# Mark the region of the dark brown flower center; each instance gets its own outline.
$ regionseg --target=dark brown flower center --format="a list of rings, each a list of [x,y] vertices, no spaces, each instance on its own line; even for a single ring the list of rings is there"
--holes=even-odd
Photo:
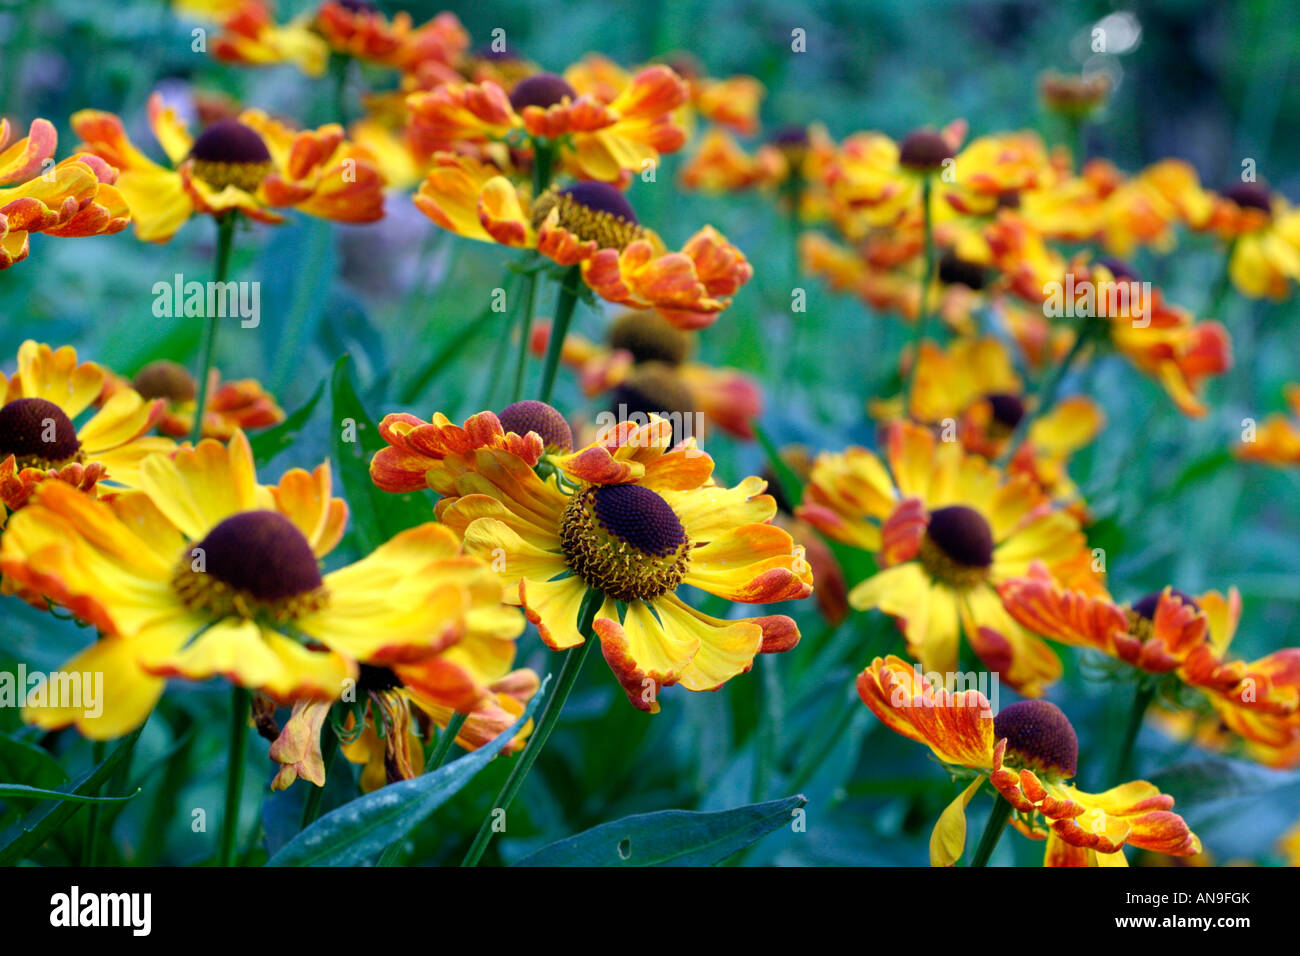
[[[992,393],[985,396],[985,400],[989,404],[994,422],[1009,430],[1014,430],[1019,424],[1025,415],[1025,407],[1023,401],[1018,396],[1002,393]]]
[[[626,197],[617,189],[609,184],[593,181],[584,181],[558,191],[549,191],[541,196],[533,206],[533,227],[539,226],[553,210],[558,210],[558,224],[584,242],[595,241],[599,248],[623,250],[642,234],[636,215]]]
[[[648,600],[675,589],[681,582],[686,569],[689,541],[680,520],[669,504],[658,493],[638,485],[591,486],[574,495],[566,509],[561,524],[561,543],[570,567],[585,583],[620,601]]]
[[[907,135],[900,145],[899,161],[902,165],[917,171],[933,171],[942,166],[944,161],[952,157],[953,152],[947,141],[937,132],[930,130],[917,130]]]
[[[986,568],[991,565],[994,545],[991,529],[987,521],[978,511],[966,506],[954,505],[930,511],[927,538],[953,562],[965,568]]]
[[[987,285],[988,273],[982,266],[961,258],[953,250],[947,250],[941,258],[938,267],[938,275],[941,282],[948,285],[963,285],[974,291],[980,291]]]
[[[192,375],[180,364],[166,360],[160,360],[151,363],[142,368],[133,379],[133,387],[145,399],[165,399],[172,402],[183,402],[195,400],[197,392],[196,382]]]
[[[1077,771],[1078,743],[1076,734],[1066,715],[1054,704],[1040,699],[1015,702],[1002,709],[994,718],[994,730],[995,740],[1007,739],[1007,754],[1027,768],[1065,778],[1073,777]]]
[[[360,663],[357,685],[359,690],[379,692],[400,688],[403,684],[392,669],[386,667]]]
[[[1223,196],[1242,208],[1251,208],[1270,213],[1272,208],[1270,196],[1266,188],[1256,183],[1242,183],[1235,184],[1223,192]]]
[[[632,370],[628,377],[612,390],[610,411],[622,421],[648,422],[650,414],[658,415],[673,425],[672,445],[684,439],[692,425],[694,413],[694,401],[690,391],[671,366],[654,362],[641,365]]]
[[[225,518],[183,556],[173,582],[185,605],[221,616],[257,617],[266,615],[280,621],[323,606],[326,595],[317,559],[306,537],[286,516],[274,511],[248,511]]]
[[[0,408],[0,459],[13,454],[19,467],[46,466],[61,464],[77,457],[81,448],[74,425],[68,416],[58,405],[42,398],[19,398]]]
[[[691,342],[687,334],[673,326],[655,311],[637,311],[623,314],[611,325],[608,336],[609,345],[615,349],[622,349],[630,352],[635,363],[658,361],[671,365],[681,364],[689,353]]]
[[[522,80],[516,84],[510,94],[511,107],[518,113],[528,106],[536,106],[544,109],[562,102],[566,99],[571,101],[577,98],[576,91],[561,77],[552,73],[539,73]]]
[[[1132,603],[1131,608],[1139,617],[1147,621],[1153,621],[1163,592],[1153,592]],[[1196,601],[1189,595],[1176,589],[1169,589],[1172,595],[1199,612],[1200,608]]]
[[[534,431],[541,437],[547,450],[552,451],[569,452],[573,450],[573,439],[570,427],[562,414],[548,404],[533,400],[524,400],[508,406],[497,415],[505,431],[521,435]]]
[[[1099,260],[1099,264],[1105,267],[1117,281],[1130,282],[1136,282],[1140,280],[1138,274],[1132,266],[1122,260],[1108,257]]]
[[[235,119],[223,118],[208,126],[196,139],[190,151],[194,164],[194,174],[214,189],[220,190],[232,185],[249,192],[255,191],[272,168],[271,155],[261,136],[251,128]]]

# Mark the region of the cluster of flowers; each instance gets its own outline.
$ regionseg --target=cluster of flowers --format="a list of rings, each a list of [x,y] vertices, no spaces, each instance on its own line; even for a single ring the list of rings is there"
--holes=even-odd
[[[133,219],[139,239],[165,243],[196,213],[276,224],[286,208],[345,223],[380,220],[388,191],[412,191],[413,204],[445,231],[525,253],[527,282],[550,270],[561,292],[552,325],[525,329],[521,346],[574,369],[588,397],[608,393],[621,420],[576,429],[548,403],[523,399],[456,424],[445,416],[386,415],[370,477],[385,492],[434,492],[437,519],[402,532],[353,564],[323,575],[320,562],[340,542],[349,515],[325,464],[260,483],[246,432],[285,417],[259,385],[158,362],[126,380],[63,349],[25,342],[13,377],[0,380],[0,563],[4,590],[40,608],[63,607],[101,634],[68,668],[105,672],[108,697],[101,717],[62,706],[28,707],[25,720],[106,740],[140,726],[171,679],[224,678],[255,693],[254,713],[280,767],[274,786],[325,781],[322,734],[327,718],[370,789],[420,772],[434,726],[474,749],[511,726],[540,686],[536,673],[513,665],[526,620],[555,651],[596,642],[632,706],[654,714],[664,687],[709,691],[750,670],[757,655],[794,649],[800,629],[787,615],[714,618],[677,594],[687,584],[730,602],[769,604],[817,594],[828,618],[875,608],[897,619],[910,656],[929,672],[956,673],[963,644],[1024,697],[1039,698],[1064,669],[1050,642],[1093,649],[1139,671],[1143,687],[1199,695],[1221,742],[1276,767],[1300,764],[1300,648],[1245,662],[1227,655],[1241,607],[1236,591],[1189,596],[1171,588],[1126,604],[1113,599],[1084,534],[1089,509],[1068,476],[1069,457],[1103,428],[1102,412],[1088,397],[1029,391],[1016,366],[1059,372],[1091,348],[1111,347],[1158,381],[1185,414],[1203,415],[1202,383],[1230,367],[1228,333],[1153,292],[1077,299],[1073,290],[1142,283],[1117,256],[1169,249],[1183,226],[1225,239],[1231,280],[1246,295],[1282,296],[1300,275],[1300,214],[1254,183],[1212,195],[1185,164],[1167,159],[1129,178],[1101,159],[1082,165],[1027,132],[965,139],[964,123],[903,138],[860,132],[835,143],[820,126],[780,131],[749,155],[732,135],[755,136],[762,87],[745,76],[715,81],[685,59],[627,71],[595,55],[553,74],[501,47],[474,51],[456,17],[444,13],[421,25],[349,0],[282,24],[262,0],[190,4],[219,23],[213,56],[251,66],[291,62],[313,77],[355,59],[397,72],[397,89],[367,96],[364,119],[301,131],[256,109],[217,109],[197,136],[156,93],[147,112],[166,165],[132,145],[118,116],[88,109],[71,117],[81,151],[55,166],[53,126],[41,119],[1,159],[0,223],[0,268],[26,257],[30,232],[69,237],[118,231]],[[870,406],[882,426],[882,454],[856,446],[793,464],[806,483],[780,505],[757,475],[728,488],[681,420],[698,409],[721,429],[747,439],[762,408],[758,387],[740,372],[691,361],[692,347],[754,273],[743,253],[707,224],[674,250],[639,219],[625,192],[705,123],[681,176],[686,188],[778,190],[795,222],[826,224],[798,240],[806,269],[915,324],[917,346],[902,358],[900,394]],[[1079,750],[1072,726],[1055,705],[1030,698],[993,715],[981,694],[947,692],[892,655],[861,672],[857,689],[880,720],[975,779],[938,822],[931,860],[951,864],[962,854],[965,808],[987,778],[1052,865],[1123,865],[1125,844],[1186,857],[1201,847],[1166,795],[1140,780],[1094,795],[1071,786]],[[580,290],[624,309],[600,344],[567,333]],[[879,570],[850,588],[826,541],[869,552]],[[1275,421],[1268,446],[1300,459],[1300,434]],[[923,338],[932,313],[953,333],[947,345]],[[1061,251],[1065,244],[1100,246],[1107,258]],[[281,728],[275,706],[293,707]]]

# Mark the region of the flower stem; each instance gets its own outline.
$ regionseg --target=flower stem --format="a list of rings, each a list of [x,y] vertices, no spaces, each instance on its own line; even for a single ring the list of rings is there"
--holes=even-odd
[[[245,765],[245,745],[247,741],[251,695],[247,689],[237,685],[232,690],[232,708],[224,815],[221,828],[218,866],[228,867],[233,865],[238,831],[238,820]]]
[[[1147,711],[1155,696],[1156,688],[1153,683],[1141,682],[1138,687],[1132,701],[1120,747],[1116,752],[1115,764],[1111,776],[1112,785],[1118,785],[1125,781],[1130,771],[1134,746]]]
[[[1013,808],[1009,802],[999,794],[996,799],[985,826],[971,863],[971,867],[985,867],[1009,821]]]
[[[91,804],[88,810],[86,835],[82,853],[82,865],[92,867],[96,865],[99,838],[100,804]],[[102,741],[95,741],[92,746],[92,765],[97,766],[103,762],[107,754],[107,744]]]
[[[922,193],[924,247],[924,268],[921,281],[918,315],[911,351],[911,361],[903,391],[905,404],[904,413],[910,406],[910,399],[916,371],[919,361],[919,353],[929,318],[928,305],[930,289],[933,282],[936,263],[933,235],[931,207],[932,184],[931,177],[927,176],[923,182]]]
[[[535,308],[535,299],[538,274],[533,268],[524,277],[525,288],[524,301],[524,313],[522,321],[518,355],[515,371],[511,402],[519,402],[523,397],[524,382],[530,348],[531,331]],[[534,264],[538,254],[534,253],[529,260],[530,265]]]
[[[200,351],[200,359],[194,420],[191,433],[191,442],[196,445],[202,436],[210,372],[214,359],[218,317],[214,314],[205,316]],[[215,256],[214,281],[220,283],[226,282],[235,226],[238,212],[232,211],[216,219],[218,233]]]
[[[577,627],[584,640],[582,644],[568,650],[553,690],[545,703],[531,735],[523,751],[493,803],[461,865],[465,867],[476,867],[492,838],[496,810],[506,811],[522,786],[526,777],[558,722],[562,710],[575,684],[585,659],[596,639],[593,628],[595,617],[604,601],[604,594],[589,588],[579,611]]]
[[[457,736],[467,719],[467,714],[455,713],[452,717],[443,731],[434,750],[426,761],[425,772],[430,772],[439,768],[445,763]]]
[[[574,265],[566,272],[561,284],[543,370],[542,384],[539,397],[540,401],[549,403],[563,346],[578,299],[578,285],[581,280],[580,266]]]

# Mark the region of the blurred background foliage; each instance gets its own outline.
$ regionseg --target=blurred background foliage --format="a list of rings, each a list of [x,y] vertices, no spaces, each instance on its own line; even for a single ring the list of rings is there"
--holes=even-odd
[[[902,648],[894,629],[879,615],[856,615],[834,632],[806,605],[796,608],[805,643],[711,695],[670,689],[656,718],[632,710],[595,656],[489,857],[511,862],[540,845],[627,814],[667,808],[718,809],[801,791],[809,796],[807,833],[777,832],[747,851],[742,863],[923,865],[932,821],[957,791],[924,749],[882,728],[856,698],[852,677],[876,654]],[[482,45],[499,26],[512,48],[557,72],[590,50],[629,65],[685,49],[715,76],[750,73],[766,85],[765,127],[822,120],[835,138],[865,128],[900,136],[915,126],[967,118],[972,134],[1032,127],[1054,142],[1064,134],[1037,103],[1035,77],[1042,69],[1079,70],[1089,59],[1090,26],[1123,10],[1106,2],[1053,3],[933,0],[667,0],[646,4],[496,0],[445,4],[416,0],[379,6],[408,9],[417,22],[449,7]],[[1110,426],[1072,468],[1097,518],[1090,543],[1105,549],[1112,590],[1126,600],[1172,583],[1184,591],[1240,586],[1246,606],[1234,651],[1247,659],[1300,640],[1300,476],[1232,462],[1226,453],[1246,419],[1282,408],[1281,385],[1296,378],[1300,335],[1296,302],[1253,303],[1231,296],[1225,320],[1234,338],[1236,369],[1210,385],[1211,415],[1197,422],[1180,416],[1157,387],[1114,358],[1072,376],[1104,405]],[[280,228],[249,227],[238,237],[232,278],[262,281],[262,326],[223,333],[217,363],[227,378],[259,377],[291,412],[313,396],[340,355],[350,353],[361,400],[372,420],[397,409],[456,418],[507,402],[503,365],[514,349],[488,299],[507,273],[503,250],[442,235],[401,193],[391,195],[383,223],[351,228],[298,217]],[[1125,11],[1128,46],[1104,60],[1118,88],[1086,146],[1128,170],[1169,155],[1190,160],[1211,188],[1235,178],[1247,156],[1274,187],[1300,200],[1300,11],[1291,0],[1152,0]],[[675,245],[709,221],[747,253],[757,274],[701,342],[702,358],[759,375],[767,393],[764,425],[776,440],[822,449],[875,441],[863,404],[889,390],[906,327],[791,271],[790,234],[765,197],[684,195],[675,185],[679,155],[631,193],[642,219]],[[331,121],[332,91],[287,67],[259,70],[224,65],[191,50],[191,23],[157,0],[0,0],[0,110],[21,130],[37,115],[60,127],[62,158],[74,147],[67,117],[87,106],[119,112],[138,145],[159,157],[143,115],[150,91],[217,90],[302,124]],[[34,237],[30,259],[0,276],[0,357],[6,369],[23,338],[65,344],[125,375],[160,357],[191,363],[200,323],[152,315],[153,283],[209,275],[215,229],[200,219],[165,246],[145,245],[131,235],[58,243]],[[133,766],[108,793],[142,784],[145,793],[119,811],[110,860],[187,864],[211,858],[221,803],[227,707],[224,686],[177,686],[145,728]],[[1300,809],[1300,778],[1178,745],[1149,724],[1140,735],[1136,768],[1174,795],[1215,861],[1277,862],[1274,843]],[[1065,649],[1068,677],[1050,691],[1080,731],[1082,787],[1100,786],[1132,694],[1132,683]],[[408,863],[457,861],[509,768],[499,759],[436,815],[403,854]],[[55,668],[90,638],[86,631],[7,600],[0,629],[0,667]],[[296,831],[305,785],[272,796],[264,741],[249,746],[243,825],[254,863]],[[1164,262],[1142,261],[1176,302],[1205,315],[1222,262],[1210,242],[1187,236]],[[262,468],[264,480],[332,454],[338,426],[326,393],[295,440]],[[708,445],[728,483],[764,467],[760,449],[718,435]],[[87,765],[91,748],[69,731],[43,741],[68,768]],[[1006,838],[992,862],[1038,864],[1042,845]],[[71,826],[36,857],[43,862],[78,859],[80,830]],[[555,404],[575,416],[595,410],[562,371]],[[326,810],[357,792],[341,760],[327,785]],[[533,633],[521,642],[520,662],[545,672],[551,662]],[[608,316],[580,307],[575,329],[599,338]],[[791,336],[791,287],[807,288],[808,307]],[[0,729],[32,741],[12,709],[0,709]],[[392,87],[396,75],[365,71],[371,87]],[[806,31],[807,54],[791,53],[792,29]],[[193,810],[207,809],[207,833],[192,832]],[[308,5],[280,0],[282,16]],[[356,554],[351,540],[331,560]]]

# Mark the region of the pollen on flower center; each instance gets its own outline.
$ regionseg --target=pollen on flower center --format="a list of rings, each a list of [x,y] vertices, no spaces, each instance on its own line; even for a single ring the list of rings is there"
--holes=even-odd
[[[1078,743],[1076,734],[1066,715],[1055,704],[1041,700],[1027,700],[1013,703],[1002,709],[994,718],[994,740],[1007,739],[1007,753],[1026,768],[1065,778],[1073,777],[1077,771]]]
[[[613,322],[608,332],[608,341],[611,348],[627,350],[631,354],[635,363],[656,361],[671,365],[679,365],[686,359],[690,348],[690,340],[686,333],[676,328],[655,311],[639,311],[624,314]]]
[[[573,440],[570,426],[561,413],[548,404],[534,400],[523,400],[506,407],[497,416],[505,430],[520,435],[535,432],[541,437],[547,451],[572,452]]]
[[[562,548],[571,570],[588,585],[619,601],[648,600],[675,589],[684,577],[690,543],[678,516],[661,496],[646,487],[627,485],[589,486],[573,496],[564,513],[560,533]]]
[[[567,81],[554,73],[540,73],[522,80],[514,86],[510,94],[510,102],[513,109],[518,113],[528,106],[536,106],[544,109],[560,103],[565,99],[573,100],[577,98],[577,94]]]
[[[196,139],[190,151],[194,164],[194,175],[218,191],[232,185],[247,192],[255,191],[272,169],[271,155],[261,136],[251,128],[235,119],[225,118],[212,123]]]
[[[536,229],[556,209],[558,225],[584,242],[595,241],[600,249],[616,249],[621,251],[643,234],[635,213],[627,199],[617,188],[605,183],[594,181],[584,181],[558,191],[551,190],[538,197],[533,209],[533,224]]]
[[[143,367],[134,377],[132,384],[135,389],[144,399],[164,399],[174,402],[194,401],[197,393],[197,385],[194,378],[183,366],[169,360],[158,360]]]
[[[184,603],[192,609],[208,611],[218,616],[263,617],[284,621],[324,606],[327,596],[315,554],[302,532],[282,514],[272,511],[248,511],[226,518],[183,555],[172,583]]]
[[[79,456],[81,445],[72,422],[65,412],[55,404],[42,398],[18,398],[0,408],[0,459],[13,455],[19,468],[62,464]]]
[[[954,505],[930,511],[927,530],[921,545],[920,558],[927,571],[935,578],[957,586],[970,586],[985,578],[992,563],[994,543],[991,529],[987,521],[978,511],[966,506]]]

